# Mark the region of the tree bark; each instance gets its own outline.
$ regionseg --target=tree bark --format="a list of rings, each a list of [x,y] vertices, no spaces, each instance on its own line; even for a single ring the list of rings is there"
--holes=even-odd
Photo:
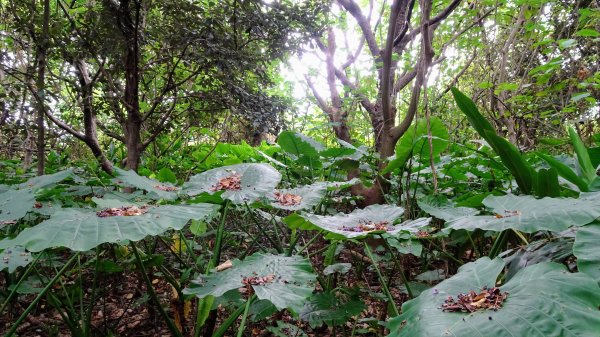
[[[42,32],[36,47],[37,61],[37,69],[36,88],[41,99],[37,100],[36,118],[37,132],[37,175],[43,175],[45,168],[45,128],[44,124],[45,98],[45,77],[47,58],[47,53],[49,41],[49,19],[50,7],[49,0],[44,0],[42,28]]]

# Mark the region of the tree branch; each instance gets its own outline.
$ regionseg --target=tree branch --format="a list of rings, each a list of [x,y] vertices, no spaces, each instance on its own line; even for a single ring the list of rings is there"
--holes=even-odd
[[[338,0],[338,3],[343,7],[356,19],[359,26],[365,38],[371,53],[374,57],[379,57],[381,52],[381,51],[378,45],[374,34],[370,27],[370,23],[367,19],[363,14],[360,8],[354,0]]]

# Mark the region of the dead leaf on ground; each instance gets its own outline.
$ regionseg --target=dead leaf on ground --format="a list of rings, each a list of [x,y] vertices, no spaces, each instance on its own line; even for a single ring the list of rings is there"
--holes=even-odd
[[[275,192],[274,194],[276,201],[280,204],[284,206],[294,206],[300,204],[302,200],[302,196],[289,193],[287,193]]]
[[[125,216],[136,216],[144,214],[148,211],[148,207],[149,206],[145,205],[140,207],[134,206],[128,206],[109,208],[104,209],[95,213],[99,217]]]
[[[235,173],[231,175],[220,179],[217,183],[210,188],[211,191],[230,190],[240,190],[241,188],[241,177],[239,174]]]

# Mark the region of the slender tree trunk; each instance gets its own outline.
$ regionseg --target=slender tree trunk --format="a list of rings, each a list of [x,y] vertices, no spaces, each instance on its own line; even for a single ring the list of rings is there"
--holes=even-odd
[[[37,71],[36,88],[41,99],[37,101],[36,121],[37,127],[37,175],[44,175],[45,165],[45,128],[44,124],[45,108],[44,104],[45,94],[45,75],[47,59],[46,61],[49,41],[49,17],[50,7],[49,0],[44,0],[42,31],[41,36],[37,45]]]

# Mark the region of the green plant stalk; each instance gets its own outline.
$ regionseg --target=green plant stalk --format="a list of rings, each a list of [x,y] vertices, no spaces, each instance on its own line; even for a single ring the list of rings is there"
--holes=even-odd
[[[244,203],[244,204],[252,219],[257,228],[259,228],[260,231],[262,235],[264,235],[275,248],[279,254],[283,254],[283,250],[282,247],[273,240],[269,234],[265,232],[264,226],[261,226],[256,219],[253,212],[252,211],[249,207],[247,203]]]
[[[372,264],[375,269],[383,289],[391,305],[394,312],[394,316],[399,316],[399,311],[391,294],[384,278],[379,269],[370,249],[370,248],[366,242],[364,244],[366,253],[368,255],[372,262]]]
[[[143,278],[147,286],[150,296],[158,308],[159,312],[167,324],[169,329],[173,335],[179,337],[184,337],[179,330],[170,318],[162,306],[153,288],[151,280],[148,277],[147,273],[135,244],[131,241],[131,246],[135,256]]]
[[[403,282],[406,288],[409,298],[412,299],[414,298],[414,295],[410,287],[408,280],[405,275],[404,271],[392,249],[392,248],[387,241],[387,240],[380,235],[384,243],[384,245],[392,257],[395,265],[397,269],[398,269]]]
[[[245,306],[241,306],[233,312],[219,327],[214,333],[211,337],[222,337],[228,329],[237,319],[244,311],[245,310]],[[248,301],[252,301],[257,298],[255,293]]]
[[[91,321],[95,300],[99,274],[99,245],[96,248],[96,256],[94,276],[92,286],[92,291],[90,297],[90,304],[86,314],[84,334],[86,336],[91,336]]]
[[[42,254],[38,254],[38,255],[31,263],[19,280],[16,285],[5,300],[1,307],[0,308],[0,313],[1,315],[4,311],[4,310],[8,304],[12,299],[20,286],[31,272],[33,269],[38,260],[41,255]]]
[[[218,265],[221,257],[221,248],[224,234],[224,230],[226,218],[229,209],[230,201],[226,200],[223,206],[223,210],[219,225],[217,229],[213,254],[205,270],[205,274],[209,274],[211,269],[212,269]],[[204,305],[201,305],[200,300],[199,301],[196,316],[195,337],[199,336],[201,332],[201,328],[206,322],[207,319],[210,325],[206,327],[209,330],[214,329],[214,324],[216,320],[216,312],[211,312],[206,319],[204,311]]]
[[[246,305],[244,307],[244,311],[242,316],[242,320],[240,324],[240,326],[238,330],[237,337],[242,337],[243,335],[243,331],[244,331],[247,318],[249,310],[250,307],[254,297],[251,297],[246,301]]]
[[[297,233],[297,229],[292,229],[291,234],[290,244],[286,253],[286,256],[291,256],[292,254],[296,244],[299,238],[299,236]]]
[[[490,259],[494,259],[500,252],[500,251],[505,245],[508,239],[508,235],[506,231],[504,231],[499,234],[494,243],[490,251],[489,255],[488,255]]]
[[[219,263],[221,255],[221,249],[224,231],[225,222],[229,207],[230,202],[228,199],[223,206],[223,211],[219,226],[216,234],[214,252],[212,257],[206,270],[207,273],[213,268],[217,266]]]
[[[9,337],[13,336],[21,322],[23,321],[34,308],[41,299],[51,288],[67,270],[72,263],[76,260],[80,253],[78,252],[73,256],[71,257],[63,267],[50,281],[42,290],[30,304],[14,323],[10,330],[6,333],[5,337]]]
[[[318,237],[320,237],[323,232],[322,230],[320,231],[319,231],[318,235],[316,235],[307,242],[297,253],[297,255],[299,255],[311,245],[315,242]]]

